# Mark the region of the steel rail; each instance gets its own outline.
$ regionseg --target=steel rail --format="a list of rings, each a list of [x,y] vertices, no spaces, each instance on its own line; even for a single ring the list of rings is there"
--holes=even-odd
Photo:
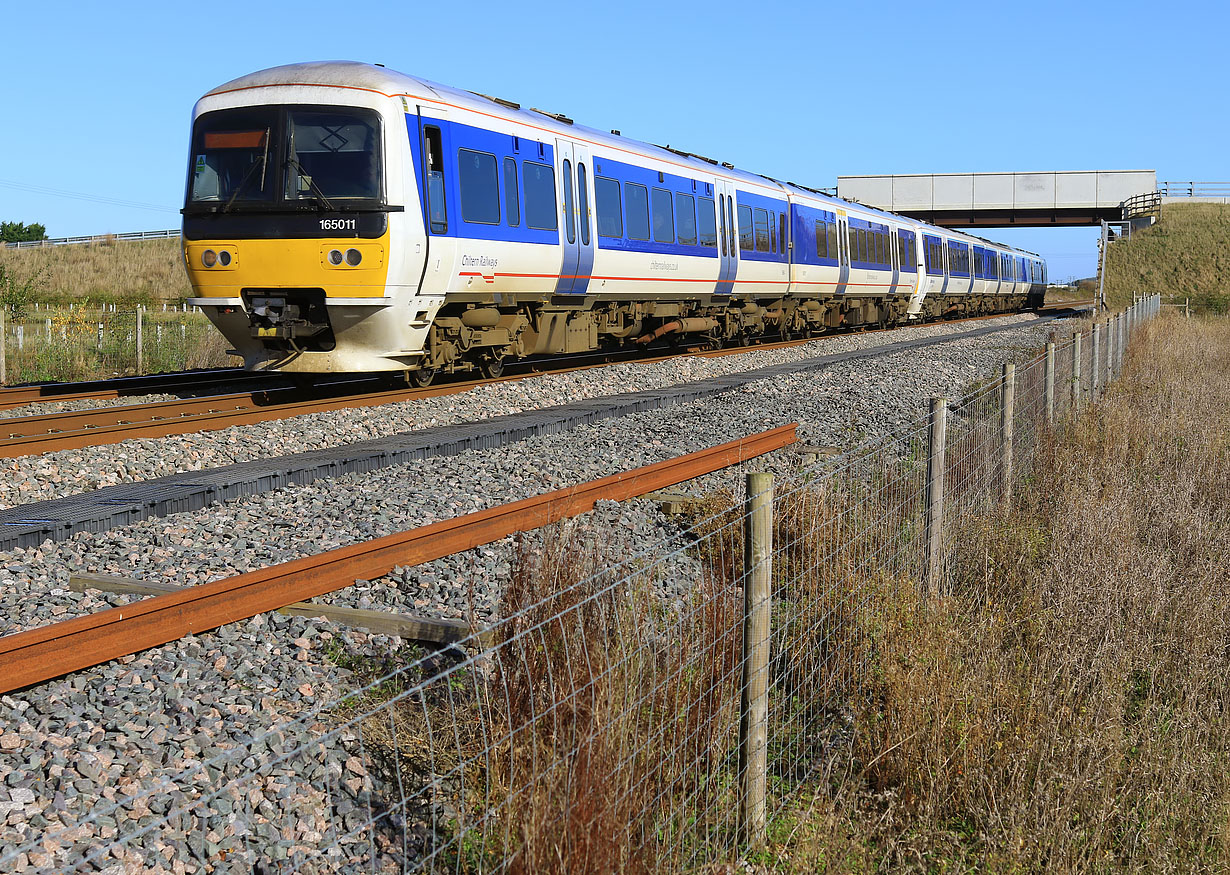
[[[285,379],[276,373],[254,373],[238,368],[220,368],[207,370],[79,382],[61,382],[0,388],[0,411],[36,403],[57,401],[107,399],[138,395],[179,391],[203,385],[244,383],[260,381],[277,381]]]
[[[41,402],[69,400],[109,399],[143,394],[168,393],[198,385],[221,382],[227,384],[285,379],[285,375],[274,372],[251,372],[238,368],[218,368],[177,373],[135,376],[76,382],[61,382],[22,386],[0,387],[0,411]],[[797,345],[829,334],[783,341],[773,341],[746,347],[731,347],[718,351],[705,351],[695,344],[680,348],[694,354],[721,355],[748,349],[769,349]],[[1047,304],[1041,309],[1076,308],[1093,303],[1093,301]],[[1013,314],[997,313],[969,319],[993,318]],[[526,363],[535,366],[548,362],[531,360]],[[611,360],[637,360],[617,357]],[[509,367],[516,367],[518,363],[509,363]]]
[[[560,374],[619,363],[651,364],[684,355],[718,357],[751,351],[787,348],[819,340],[822,336],[716,349],[685,346],[672,353],[647,356],[641,351],[596,353],[559,359],[530,359],[510,365],[514,372],[494,379],[463,379],[424,388],[409,387],[293,401],[303,390],[290,388],[129,405],[20,417],[0,418],[0,459],[64,450],[114,444],[129,439],[156,438],[284,419],[306,414],[367,407],[461,393],[481,385],[517,380],[545,374]],[[1010,315],[997,313],[945,321],[949,324],[990,319]],[[340,381],[334,385],[381,380],[357,375],[351,380]],[[864,330],[866,334],[897,330],[890,327]],[[1047,312],[1080,306],[1064,304]]]
[[[378,579],[397,565],[417,565],[589,511],[598,500],[624,500],[710,473],[795,443],[797,424],[793,423],[710,448],[563,489],[252,572],[145,599],[120,607],[0,637],[0,693],[7,693],[124,656],[350,586],[357,579]]]
[[[112,444],[135,438],[152,438],[245,425],[340,409],[377,406],[400,401],[459,393],[480,385],[480,380],[424,388],[405,388],[277,403],[278,397],[299,395],[297,388],[215,396],[139,405],[127,405],[25,417],[0,418],[0,458],[13,458],[31,454]]]

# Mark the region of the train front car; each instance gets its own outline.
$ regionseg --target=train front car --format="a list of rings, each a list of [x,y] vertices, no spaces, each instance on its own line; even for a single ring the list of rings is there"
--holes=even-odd
[[[407,78],[364,64],[330,62],[273,68],[229,82],[205,95],[194,108],[183,230],[184,257],[197,304],[243,357],[247,369],[307,373],[404,370],[418,362],[431,317],[413,297],[423,271],[425,244],[402,101],[392,96],[407,89]]]

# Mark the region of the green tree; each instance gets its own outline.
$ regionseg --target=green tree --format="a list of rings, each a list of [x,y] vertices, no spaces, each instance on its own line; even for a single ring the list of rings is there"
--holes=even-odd
[[[0,241],[7,243],[14,242],[23,242],[40,241],[46,238],[46,227],[39,223],[31,223],[27,225],[19,222],[0,222]]]

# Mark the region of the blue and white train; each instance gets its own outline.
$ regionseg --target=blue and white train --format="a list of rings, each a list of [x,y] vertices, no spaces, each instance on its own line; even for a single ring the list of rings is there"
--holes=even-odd
[[[286,65],[245,76],[210,91],[195,105],[183,226],[184,256],[198,304],[243,356],[246,368],[304,373],[406,371],[424,385],[437,373],[474,370],[498,374],[506,361],[530,355],[575,353],[666,339],[716,345],[765,335],[788,336],[951,315],[1010,311],[1042,303],[1046,266],[1038,256],[747,172],[703,157],[583,127],[568,118],[350,61]]]

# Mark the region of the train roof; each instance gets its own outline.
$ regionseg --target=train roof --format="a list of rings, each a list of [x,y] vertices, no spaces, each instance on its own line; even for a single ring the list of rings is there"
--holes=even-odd
[[[295,63],[269,68],[244,75],[211,89],[201,99],[257,88],[284,86],[319,86],[362,90],[386,97],[418,98],[453,106],[459,109],[479,112],[530,126],[553,135],[576,137],[579,132],[593,145],[637,153],[647,157],[689,167],[706,175],[714,174],[737,181],[777,189],[800,197],[821,201],[836,209],[854,209],[896,222],[973,240],[1037,257],[1034,253],[934,225],[794,183],[737,168],[733,164],[671,147],[657,145],[579,124],[563,114],[523,107],[517,102],[448,86],[388,69],[380,65],[346,60]]]

